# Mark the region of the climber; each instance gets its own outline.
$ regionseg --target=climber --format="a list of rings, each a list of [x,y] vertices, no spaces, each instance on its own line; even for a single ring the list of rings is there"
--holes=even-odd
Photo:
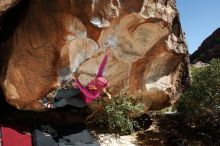
[[[100,97],[101,92],[102,92],[106,93],[109,98],[111,98],[111,95],[106,92],[106,88],[107,88],[109,84],[107,80],[103,77],[103,73],[105,66],[107,62],[109,52],[110,48],[109,46],[106,50],[106,52],[98,71],[97,75],[96,75],[95,79],[94,79],[88,83],[86,87],[82,86],[82,85],[78,79],[78,76],[79,74],[74,73],[73,76],[72,76],[75,81],[76,86],[78,87],[81,92],[80,96],[82,97],[84,102],[87,104],[91,102],[99,97]]]
[[[72,78],[74,79],[73,86],[74,88],[75,86],[78,88],[66,89],[58,90],[55,97],[54,96],[52,104],[46,101],[44,102],[46,107],[51,108],[63,107],[67,105],[71,105],[77,107],[86,107],[87,103],[88,104],[99,97],[100,97],[101,92],[103,92],[109,97],[107,98],[111,98],[111,95],[105,91],[108,86],[108,82],[103,76],[103,72],[107,62],[110,48],[109,46],[106,50],[106,52],[101,64],[100,64],[98,72],[94,80],[90,81],[85,87],[82,85],[78,79],[79,74],[75,73],[73,73]]]

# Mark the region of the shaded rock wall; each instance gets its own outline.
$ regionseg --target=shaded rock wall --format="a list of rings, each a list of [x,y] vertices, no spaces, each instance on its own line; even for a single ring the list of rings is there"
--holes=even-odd
[[[114,96],[125,90],[130,95],[141,98],[146,105],[146,110],[151,109],[160,109],[168,105],[178,99],[180,93],[186,88],[188,81],[188,52],[182,32],[174,0],[141,0],[137,1],[129,0],[49,0],[36,0],[32,1],[22,1],[18,4],[13,9],[9,10],[3,18],[2,25],[4,26],[1,30],[0,39],[1,47],[0,52],[1,62],[0,66],[1,84],[8,102],[19,109],[26,110],[40,110],[44,107],[37,101],[53,90],[71,79],[71,72],[80,71],[80,81],[85,84],[94,77],[105,51],[105,49],[108,45],[112,46],[109,57],[109,60],[104,75],[110,82],[109,92]]]
[[[200,46],[190,57],[190,61],[191,63],[195,63],[199,61],[205,62],[206,63],[210,61],[211,59],[216,58],[220,58],[220,28],[217,29],[208,37],[204,40]]]

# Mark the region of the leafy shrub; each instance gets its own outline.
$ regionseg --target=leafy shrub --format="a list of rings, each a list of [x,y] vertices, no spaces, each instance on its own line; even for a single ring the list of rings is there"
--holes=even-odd
[[[107,125],[107,126],[111,132],[112,131],[116,132],[120,134],[130,134],[134,132],[134,128],[140,128],[137,121],[134,120],[133,117],[136,117],[144,113],[144,104],[139,102],[126,94],[125,94],[115,97],[112,98],[111,102],[106,102],[103,100],[99,100],[104,107],[104,112],[103,114],[96,117],[96,123],[98,124],[102,124]]]
[[[220,126],[218,123],[220,120],[219,121],[220,107],[220,60],[216,59],[213,59],[210,63],[210,64],[204,67],[196,68],[192,68],[192,77],[193,81],[191,86],[181,97],[177,109],[180,114],[185,120],[185,121],[194,125],[195,126],[207,126],[205,125],[214,126]]]

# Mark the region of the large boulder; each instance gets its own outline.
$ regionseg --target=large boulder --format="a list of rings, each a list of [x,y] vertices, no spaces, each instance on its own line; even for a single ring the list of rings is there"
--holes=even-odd
[[[30,1],[26,0],[19,3],[5,14],[2,20],[0,38],[0,72],[1,78],[0,82],[4,92],[7,102],[21,110],[41,110],[43,107],[39,100],[62,84],[71,80],[71,74],[77,70],[81,75],[79,79],[85,84],[94,77],[104,54],[105,48],[109,45],[113,46],[110,51],[109,60],[104,75],[109,80],[110,84],[109,91],[113,96],[125,91],[130,95],[142,99],[146,106],[146,110],[153,109],[160,109],[167,106],[177,100],[181,92],[185,89],[188,84],[188,52],[180,24],[178,14],[174,0],[141,0],[137,1],[131,0],[104,0],[100,1],[92,0],[38,0]]]

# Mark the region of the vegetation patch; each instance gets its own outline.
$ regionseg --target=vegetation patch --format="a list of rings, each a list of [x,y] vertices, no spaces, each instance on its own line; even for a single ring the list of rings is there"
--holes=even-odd
[[[218,59],[212,59],[214,60],[210,61],[209,65],[203,67],[197,68],[193,68],[191,69],[192,73],[192,77],[193,81],[191,87],[181,96],[177,109],[180,114],[188,124],[190,124],[194,126],[204,127],[209,126],[220,126],[220,122],[219,124],[220,118],[220,65],[220,60]]]
[[[110,101],[106,102],[106,101],[102,99],[98,101],[97,102],[97,103],[102,105],[104,110],[103,110],[102,114],[98,114],[95,118],[97,118],[95,120],[96,124],[101,125],[107,127],[110,132],[115,132],[123,135],[126,134],[130,134],[134,132],[134,130],[140,128],[140,126],[137,120],[135,120],[135,117],[137,117],[144,113],[144,104],[138,100],[131,97],[126,94],[121,94],[121,95],[113,97]]]

